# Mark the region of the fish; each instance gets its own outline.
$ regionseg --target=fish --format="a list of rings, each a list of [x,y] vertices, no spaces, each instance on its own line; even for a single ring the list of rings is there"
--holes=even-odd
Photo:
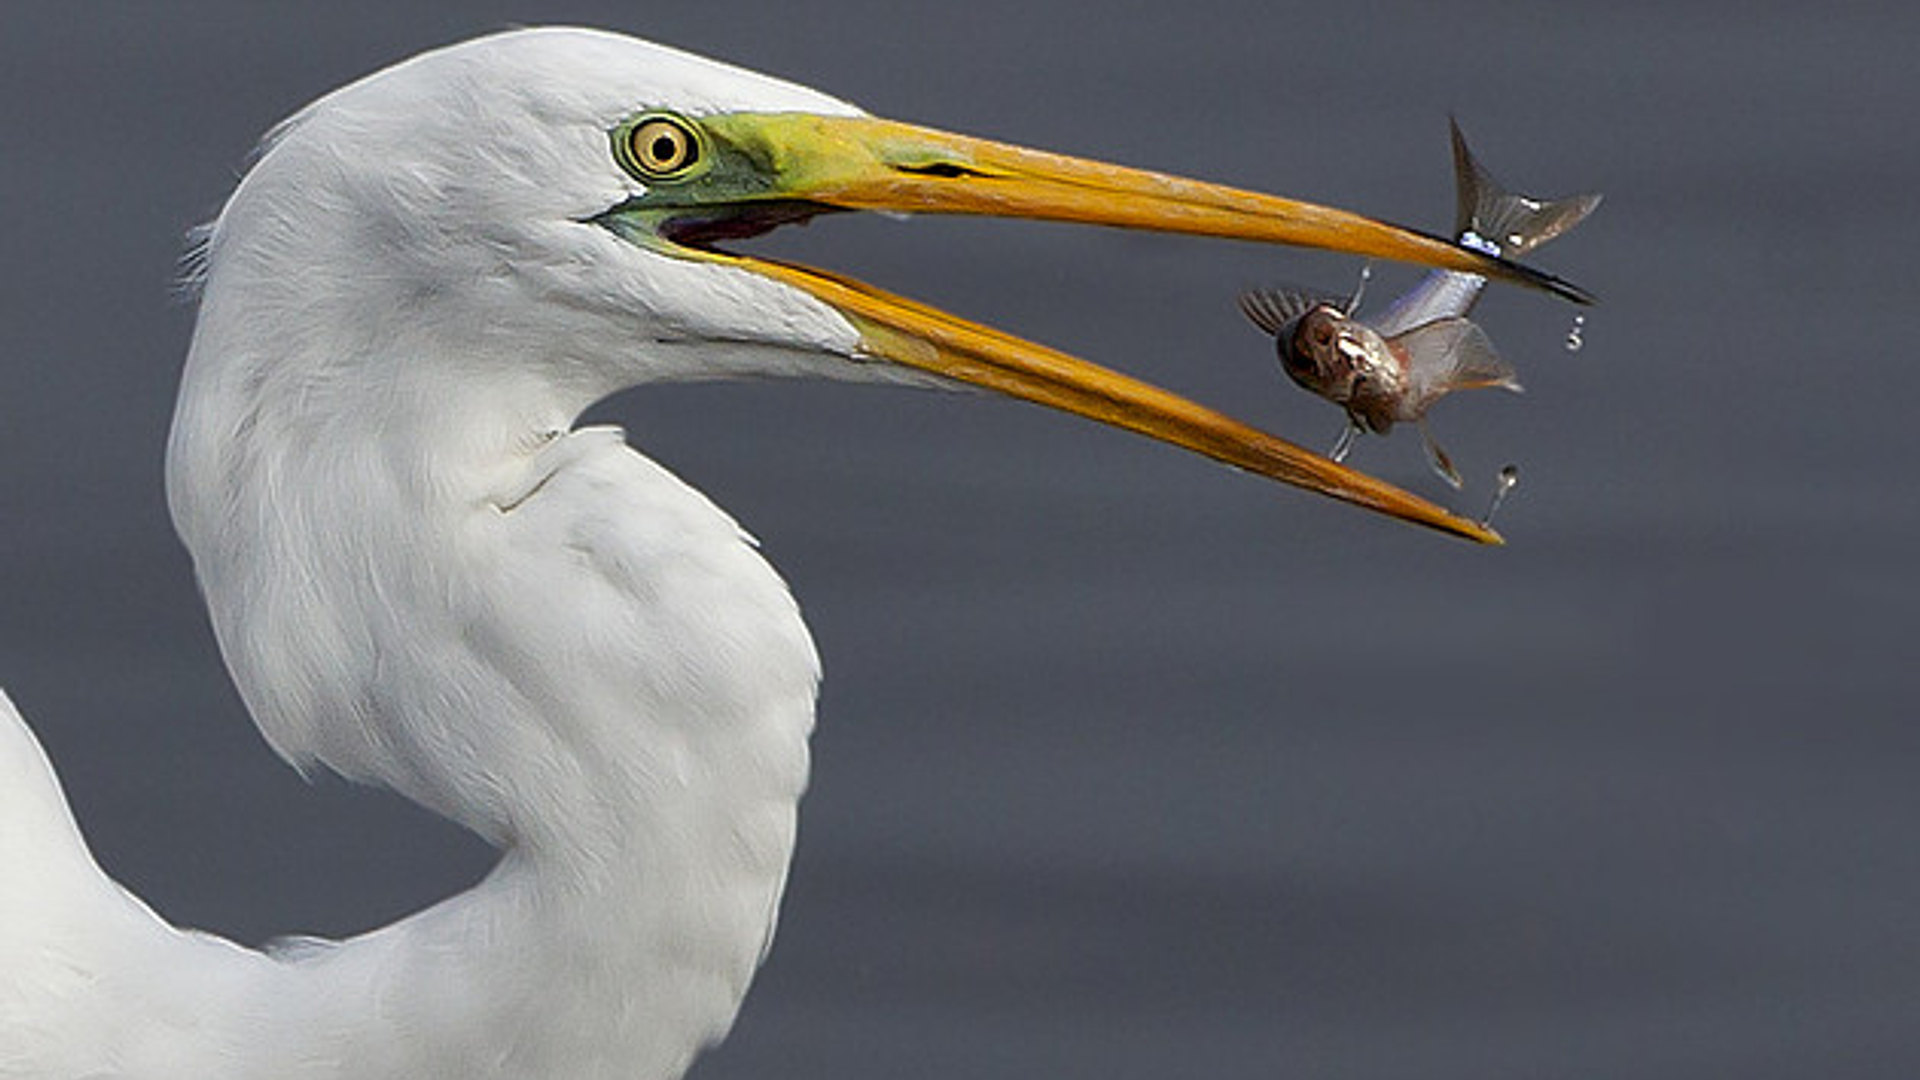
[[[1329,457],[1342,462],[1362,432],[1386,435],[1397,422],[1418,425],[1432,470],[1455,489],[1462,487],[1460,475],[1426,423],[1426,413],[1441,397],[1458,390],[1488,388],[1522,391],[1515,369],[1500,357],[1486,333],[1467,317],[1487,283],[1483,275],[1434,270],[1376,317],[1364,320],[1357,316],[1366,281],[1347,298],[1293,286],[1250,290],[1239,295],[1239,307],[1254,324],[1273,337],[1281,367],[1297,385],[1344,408],[1347,422]],[[1462,245],[1508,259],[1519,256],[1566,232],[1590,215],[1602,199],[1597,193],[1546,201],[1506,190],[1476,161],[1457,123],[1450,121],[1457,199],[1455,238]]]

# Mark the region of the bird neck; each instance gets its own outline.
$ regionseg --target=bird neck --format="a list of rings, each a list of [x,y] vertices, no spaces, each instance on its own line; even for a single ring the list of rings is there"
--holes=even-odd
[[[793,843],[796,805],[805,781],[818,661],[788,591],[731,518],[605,428],[567,432],[582,395],[529,378],[440,379],[383,358],[343,375],[332,365],[252,361],[280,342],[255,339],[272,320],[232,319],[210,282],[169,448],[169,493],[229,667],[262,733],[299,768],[321,763],[350,778],[388,786],[482,834],[505,853],[482,884],[402,922],[338,945],[297,950],[269,976],[281,986],[261,1001],[289,1001],[275,1054],[336,1063],[328,1077],[672,1077],[727,1030],[769,941]]]
[[[791,789],[742,796],[718,769],[679,795],[624,801],[629,812],[646,811],[607,846],[579,842],[560,849],[526,841],[512,846],[491,875],[478,886],[389,928],[289,959],[293,990],[279,998],[306,1002],[276,1058],[332,1060],[329,1078],[546,1077],[664,1080],[681,1076],[701,1050],[725,1036],[771,936],[792,842],[794,799]],[[579,815],[588,830],[620,825],[622,813],[600,804]]]

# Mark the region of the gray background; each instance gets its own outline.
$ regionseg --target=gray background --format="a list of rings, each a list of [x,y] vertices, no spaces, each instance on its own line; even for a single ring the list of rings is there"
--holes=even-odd
[[[1541,194],[1604,190],[1600,214],[1536,259],[1601,293],[1577,355],[1562,349],[1571,308],[1503,289],[1480,312],[1530,393],[1451,398],[1433,418],[1474,487],[1454,504],[1477,513],[1494,469],[1517,460],[1525,479],[1500,520],[1513,546],[1483,551],[1248,479],[1171,449],[1008,402],[839,386],[755,385],[654,390],[599,409],[758,532],[804,602],[828,664],[815,776],[781,938],[731,1040],[697,1067],[697,1077],[1910,1077],[1920,1073],[1920,733],[1912,624],[1920,605],[1914,342],[1919,18],[1911,6],[1148,3],[611,3],[61,4],[11,1],[0,12],[0,676],[53,754],[103,864],[172,919],[257,941],[284,931],[349,934],[426,903],[484,872],[485,849],[389,796],[294,778],[258,740],[226,681],[163,510],[160,455],[192,309],[168,292],[183,230],[214,212],[258,133],[319,92],[423,48],[520,21],[581,21],[625,29],[814,84],[896,117],[1323,199],[1441,230],[1452,217],[1445,116],[1457,114],[1496,175]],[[832,219],[770,244],[1166,383],[1317,446],[1334,436],[1336,411],[1285,386],[1230,299],[1242,285],[1284,279],[1345,288],[1352,259],[1025,223]],[[1361,466],[1440,497],[1409,433],[1359,446]],[[1412,277],[1382,270],[1379,297]]]

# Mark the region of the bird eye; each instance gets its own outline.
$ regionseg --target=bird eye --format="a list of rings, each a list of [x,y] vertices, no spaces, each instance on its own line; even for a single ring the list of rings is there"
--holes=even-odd
[[[643,180],[673,179],[689,172],[701,159],[701,143],[691,126],[679,117],[657,114],[639,117],[615,133],[615,157],[628,172]]]

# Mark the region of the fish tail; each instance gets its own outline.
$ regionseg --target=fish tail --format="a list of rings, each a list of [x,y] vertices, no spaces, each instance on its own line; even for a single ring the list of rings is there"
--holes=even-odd
[[[1562,234],[1588,216],[1601,202],[1600,194],[1586,194],[1555,200],[1542,200],[1505,190],[1474,158],[1456,122],[1449,119],[1456,178],[1457,208],[1456,235],[1465,246],[1476,247],[1510,259],[1529,251]]]

